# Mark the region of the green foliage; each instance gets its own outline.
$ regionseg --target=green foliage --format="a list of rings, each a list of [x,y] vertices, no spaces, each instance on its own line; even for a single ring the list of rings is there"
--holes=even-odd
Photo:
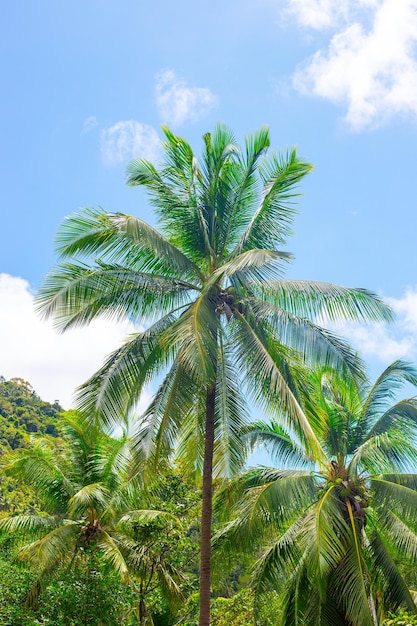
[[[149,460],[177,452],[185,469],[204,480],[201,522],[201,587],[202,623],[207,624],[210,595],[211,485],[213,478],[228,477],[244,468],[246,455],[240,434],[248,414],[243,388],[260,407],[273,411],[284,406],[289,421],[314,450],[318,448],[317,440],[298,403],[293,367],[297,360],[326,363],[361,375],[361,364],[347,344],[316,324],[319,317],[371,320],[390,320],[391,311],[376,295],[361,289],[350,289],[322,283],[282,280],[284,267],[292,257],[281,249],[291,231],[298,185],[312,168],[291,149],[282,154],[267,153],[270,143],[269,129],[265,127],[245,138],[243,147],[238,145],[230,129],[219,123],[212,132],[204,134],[201,158],[196,157],[187,141],[164,126],[163,159],[159,171],[145,159],[135,159],[128,168],[128,184],[144,186],[159,218],[159,231],[135,216],[88,209],[66,219],[57,236],[57,249],[61,260],[45,279],[37,297],[39,310],[63,330],[90,322],[103,314],[113,319],[128,318],[143,330],[133,334],[110,355],[102,367],[79,390],[78,407],[90,419],[108,426],[118,422],[134,408],[147,382],[166,375],[143,418],[136,445]]]
[[[301,392],[302,404],[320,444],[320,450],[313,456],[300,439],[285,431],[280,424],[256,424],[246,430],[252,444],[262,443],[272,452],[275,460],[282,465],[280,469],[270,468],[253,469],[236,479],[218,498],[235,511],[235,516],[218,536],[216,544],[255,553],[263,543],[264,550],[256,564],[254,580],[258,590],[286,590],[283,602],[283,625],[288,626],[298,623],[308,626],[328,625],[375,626],[375,614],[406,608],[410,613],[417,610],[401,565],[407,562],[415,567],[417,548],[417,526],[415,516],[417,501],[417,459],[417,405],[415,397],[394,402],[394,392],[411,383],[417,386],[417,369],[407,362],[396,361],[384,371],[373,386],[364,381],[357,381],[327,368],[305,373]]]
[[[278,594],[271,592],[265,594],[255,602],[255,593],[249,589],[243,589],[231,597],[219,597],[212,600],[211,609],[211,626],[276,626],[280,623],[281,613],[281,603]],[[181,617],[177,624],[183,626],[195,626],[198,622],[198,594],[194,594],[189,599]]]
[[[61,419],[62,409],[58,403],[51,404],[40,399],[29,383],[21,378],[14,378],[8,381],[0,376],[0,466],[8,464],[12,450],[23,448],[30,448],[33,440],[40,436],[49,436],[57,439],[61,433]],[[0,477],[0,512],[15,513],[34,512],[40,509],[38,496],[30,485],[26,485],[2,473]]]
[[[60,431],[59,422],[59,416],[63,409],[57,401],[53,404],[42,401],[28,382],[20,378],[14,378],[8,381],[0,376],[0,456],[9,450],[28,446],[30,442],[30,434],[37,433],[45,435],[58,436]]]
[[[52,576],[45,580],[39,604],[34,610],[25,608],[25,597],[36,576],[33,571],[19,564],[3,549],[0,555],[0,622],[3,626],[113,626],[117,624],[129,624],[129,618],[135,604],[135,596],[133,590],[120,582],[119,578],[105,568],[104,564],[92,555],[88,555],[76,569],[62,569],[57,576]]]
[[[417,626],[417,616],[408,613],[404,611],[401,611],[397,614],[391,614],[390,617],[383,622],[382,626]]]

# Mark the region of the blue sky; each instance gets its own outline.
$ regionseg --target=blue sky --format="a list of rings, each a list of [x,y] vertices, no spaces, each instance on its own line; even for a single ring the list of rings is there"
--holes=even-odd
[[[303,186],[294,233],[287,248],[296,256],[288,276],[369,288],[387,299],[398,314],[395,327],[340,326],[341,331],[361,353],[374,375],[395,358],[417,361],[416,165],[417,137],[417,2],[410,0],[231,0],[160,2],[90,0],[65,2],[17,0],[2,7],[0,124],[2,141],[0,172],[2,194],[0,264],[0,375],[26,377],[46,400],[58,398],[67,408],[73,387],[85,379],[130,329],[103,322],[61,337],[33,315],[32,298],[43,277],[54,262],[53,235],[64,217],[81,207],[102,205],[106,210],[132,212],[151,222],[155,219],[141,191],[124,186],[125,168],[131,157],[142,156],[158,161],[160,125],[166,123],[200,150],[202,134],[221,121],[232,127],[238,139],[265,123],[271,128],[273,149],[296,145],[300,155],[316,167]]]

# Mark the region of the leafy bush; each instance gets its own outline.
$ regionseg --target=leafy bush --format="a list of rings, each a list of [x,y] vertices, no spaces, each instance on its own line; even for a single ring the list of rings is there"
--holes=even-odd
[[[39,606],[34,610],[25,608],[25,601],[28,591],[33,584],[36,574],[27,568],[18,565],[7,555],[2,554],[0,558],[0,622],[3,626],[113,626],[117,624],[129,624],[129,617],[135,605],[135,598],[132,591],[127,585],[123,585],[116,575],[103,569],[98,561],[92,557],[80,567],[59,572],[59,575],[47,582],[40,597]]]
[[[417,615],[412,615],[403,611],[402,611],[396,615],[392,614],[389,619],[388,619],[383,622],[383,626],[417,626]]]
[[[256,620],[255,616],[254,595],[252,591],[248,589],[244,589],[230,598],[218,597],[212,601],[211,618],[211,622],[212,626],[254,626],[254,624],[261,626],[275,626],[280,623],[280,604],[278,595],[272,592],[262,596],[257,603],[256,610]],[[194,594],[188,601],[182,617],[178,620],[177,624],[183,626],[195,626],[198,622],[198,594]]]

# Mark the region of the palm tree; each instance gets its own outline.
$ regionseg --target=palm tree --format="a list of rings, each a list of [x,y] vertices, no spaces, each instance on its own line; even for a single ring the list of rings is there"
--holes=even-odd
[[[416,607],[398,564],[402,558],[415,564],[417,555],[417,526],[415,516],[417,504],[417,475],[416,471],[417,457],[417,402],[415,398],[394,402],[395,395],[406,382],[417,386],[417,369],[402,361],[396,361],[383,372],[373,386],[342,377],[327,368],[308,374],[302,392],[304,410],[321,445],[322,454],[314,455],[277,423],[258,422],[247,429],[251,445],[265,445],[281,469],[265,468],[250,471],[235,481],[235,517],[219,535],[217,542],[247,550],[262,547],[262,555],[257,562],[254,577],[258,592],[271,586],[284,592],[284,611],[283,626],[377,626],[384,612],[402,606],[412,613],[416,613]]]
[[[9,532],[19,532],[33,540],[19,549],[19,557],[38,568],[41,573],[27,596],[27,606],[35,606],[43,579],[55,569],[65,564],[76,566],[91,552],[97,554],[122,580],[135,588],[138,601],[135,610],[139,625],[152,624],[147,598],[150,589],[158,586],[168,603],[174,606],[181,596],[179,584],[181,576],[171,564],[166,546],[160,549],[162,538],[170,537],[170,543],[180,531],[180,522],[175,516],[165,512],[138,508],[139,479],[129,478],[130,444],[126,434],[118,438],[110,437],[69,411],[63,422],[64,447],[50,440],[36,440],[31,448],[18,450],[7,467],[6,472],[30,485],[35,491],[43,507],[44,514],[28,514],[6,517],[0,520],[0,529]],[[147,535],[152,535],[152,542],[145,540],[141,528],[146,528]]]
[[[129,336],[125,343],[111,354],[101,369],[82,386],[78,398],[78,408],[109,425],[133,408],[145,384],[166,373],[153,401],[144,416],[141,443],[149,454],[170,453],[177,444],[195,471],[202,467],[202,500],[200,582],[200,626],[209,625],[210,595],[212,495],[212,475],[230,475],[244,463],[239,432],[247,413],[243,392],[264,408],[284,407],[293,426],[315,448],[318,444],[299,404],[290,365],[297,355],[308,362],[317,359],[359,374],[359,363],[345,343],[313,322],[317,316],[370,320],[390,319],[390,311],[376,296],[364,290],[344,288],[334,285],[282,279],[283,269],[292,256],[279,250],[286,240],[295,212],[293,206],[296,186],[312,168],[291,150],[284,155],[265,154],[271,142],[266,127],[246,138],[244,148],[238,147],[230,130],[219,124],[212,133],[205,134],[202,157],[198,161],[188,143],[165,127],[164,160],[159,170],[146,160],[135,159],[128,168],[128,185],[144,185],[158,216],[160,231],[134,216],[89,209],[67,219],[57,235],[57,249],[63,259],[46,278],[37,298],[42,314],[53,317],[61,330],[87,323],[101,314],[117,319],[126,318],[146,328]]]

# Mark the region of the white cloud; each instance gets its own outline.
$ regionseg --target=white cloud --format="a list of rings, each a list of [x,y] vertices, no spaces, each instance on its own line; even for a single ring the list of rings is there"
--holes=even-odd
[[[99,123],[95,116],[89,116],[84,120],[83,124],[82,133],[86,134],[90,132],[99,125]]]
[[[347,18],[350,1],[346,0],[289,0],[288,13],[296,18],[300,25],[318,29],[328,28],[335,25],[342,18]]]
[[[0,374],[7,379],[18,377],[28,380],[42,399],[53,402],[56,398],[65,409],[71,408],[73,390],[84,381],[101,366],[106,355],[113,351],[134,328],[128,323],[117,323],[102,319],[92,323],[88,328],[75,329],[61,335],[54,330],[51,323],[41,321],[34,311],[33,297],[28,283],[24,279],[0,273],[0,346]],[[142,397],[140,409],[145,407],[149,400],[149,394],[145,393]]]
[[[345,120],[352,129],[360,130],[366,127],[375,127],[396,115],[417,114],[417,13],[415,0],[348,0],[336,2],[331,0],[288,0],[290,8],[300,24],[316,28],[329,28],[334,30],[327,49],[318,51],[298,68],[293,77],[293,84],[300,92],[322,97],[347,108]]]
[[[335,328],[336,332],[347,339],[354,349],[358,350],[360,354],[365,360],[374,359],[384,366],[386,366],[396,359],[403,359],[411,361],[417,364],[417,287],[413,289],[409,288],[402,298],[385,298],[386,302],[392,307],[396,317],[394,324],[386,324],[382,323],[372,324],[338,323]]]
[[[160,147],[160,140],[157,133],[153,127],[133,120],[129,120],[118,122],[112,126],[103,130],[101,134],[101,150],[103,162],[108,165],[113,165],[126,162],[132,158],[141,157],[153,161],[157,160]]]
[[[202,117],[216,104],[217,100],[213,93],[208,88],[194,87],[188,86],[186,82],[177,78],[175,74],[169,69],[157,75],[155,92],[156,94],[156,101],[163,123],[179,125],[187,121],[194,122]]]

